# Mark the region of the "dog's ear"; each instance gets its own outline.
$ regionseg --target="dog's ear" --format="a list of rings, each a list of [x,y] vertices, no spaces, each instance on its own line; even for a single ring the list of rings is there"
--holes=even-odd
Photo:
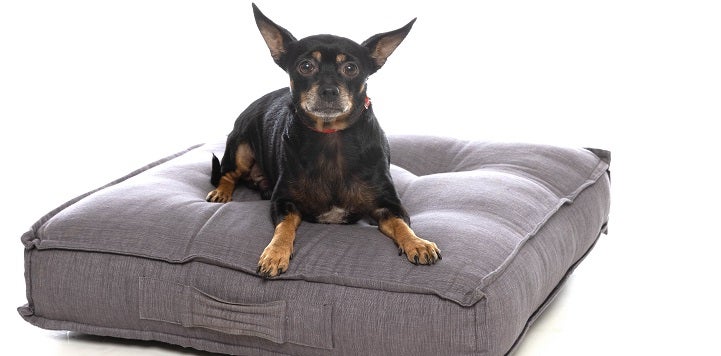
[[[381,68],[385,63],[387,59],[404,39],[411,29],[416,20],[415,18],[403,27],[393,31],[377,34],[364,41],[361,45],[367,48],[370,52],[370,56],[375,67],[373,71],[374,72]]]
[[[257,6],[253,3],[252,6],[257,26],[262,36],[266,43],[275,62],[285,70],[285,55],[287,52],[289,44],[296,41],[296,38],[287,30],[280,26],[279,26],[269,19],[259,10]]]

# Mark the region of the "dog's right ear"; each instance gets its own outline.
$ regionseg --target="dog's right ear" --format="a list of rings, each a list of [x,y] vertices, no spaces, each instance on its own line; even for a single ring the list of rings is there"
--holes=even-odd
[[[281,68],[286,69],[285,62],[285,57],[289,44],[296,41],[296,38],[287,30],[280,26],[279,26],[269,19],[259,10],[257,6],[253,3],[252,6],[257,26],[267,45],[274,60]]]

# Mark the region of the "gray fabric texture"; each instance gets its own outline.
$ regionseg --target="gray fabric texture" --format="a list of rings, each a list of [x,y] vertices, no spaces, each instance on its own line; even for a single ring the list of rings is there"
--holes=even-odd
[[[157,340],[209,351],[236,354],[344,355],[351,354],[461,354],[502,355],[510,351],[554,295],[559,286],[605,230],[609,211],[608,151],[523,144],[476,142],[437,137],[391,136],[393,180],[417,234],[438,244],[445,258],[434,266],[414,266],[398,255],[394,243],[366,221],[352,225],[300,224],[295,245],[295,254],[288,271],[277,280],[265,281],[255,276],[258,257],[273,234],[268,202],[260,200],[258,193],[239,186],[228,204],[206,203],[203,198],[212,187],[209,182],[210,153],[222,154],[223,142],[202,145],[157,162],[64,205],[45,216],[24,235],[28,304],[18,309],[26,320],[41,327],[147,340]]]

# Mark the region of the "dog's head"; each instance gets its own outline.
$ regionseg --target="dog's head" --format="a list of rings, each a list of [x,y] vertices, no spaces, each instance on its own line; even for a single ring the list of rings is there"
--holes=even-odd
[[[346,38],[330,35],[316,35],[297,40],[290,32],[270,20],[253,4],[256,23],[266,43],[275,62],[289,74],[293,103],[300,119],[312,129],[322,132],[333,132],[347,128],[357,121],[369,104],[366,94],[366,79],[382,67],[389,57],[410,31],[415,19],[400,29],[375,35],[360,44]]]

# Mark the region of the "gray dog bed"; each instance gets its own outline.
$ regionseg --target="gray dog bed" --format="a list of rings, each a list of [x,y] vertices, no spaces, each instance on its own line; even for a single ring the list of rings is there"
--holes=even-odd
[[[160,341],[213,352],[248,355],[288,354],[295,355],[443,355],[460,354],[501,355],[510,353],[565,280],[605,230],[609,211],[608,152],[537,145],[472,142],[436,137],[391,136],[392,176],[402,201],[411,216],[412,227],[419,236],[437,243],[444,258],[433,266],[415,266],[399,255],[392,241],[367,222],[349,225],[300,224],[295,245],[295,254],[288,271],[273,281],[256,277],[257,260],[273,234],[268,201],[261,201],[257,192],[240,187],[229,204],[207,203],[211,152],[222,155],[224,143],[205,144],[161,160],[69,202],[43,217],[23,237],[28,304],[17,309],[25,320],[40,327],[124,338]]]

